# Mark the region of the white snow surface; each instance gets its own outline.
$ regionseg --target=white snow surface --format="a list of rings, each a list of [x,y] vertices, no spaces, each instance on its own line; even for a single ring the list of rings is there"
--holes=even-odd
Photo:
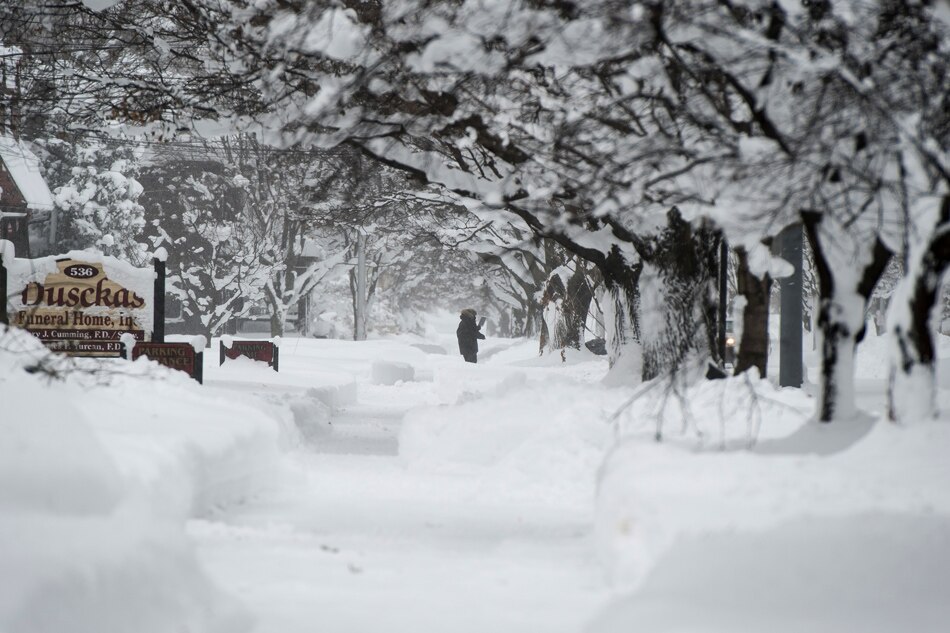
[[[0,134],[0,155],[29,208],[47,210],[52,209],[54,204],[52,194],[42,174],[39,160],[24,143],[6,135]]]
[[[13,265],[12,264],[15,258],[15,246],[10,240],[0,240],[0,262],[5,266]]]
[[[484,340],[476,366],[455,355],[454,320],[433,321],[425,337],[405,335],[362,342],[285,338],[279,372],[245,358],[218,364],[218,340],[204,354],[205,386],[149,361],[55,360],[23,333],[5,333],[0,345],[0,631],[121,631],[454,631],[943,631],[950,615],[944,589],[950,585],[950,425],[946,417],[897,427],[879,419],[885,378],[875,368],[887,356],[888,341],[871,337],[858,353],[857,403],[866,413],[845,424],[814,423],[812,389],[783,390],[753,376],[678,386],[624,384],[603,358],[584,352],[538,356],[537,341]],[[38,364],[55,369],[62,379],[22,370]],[[950,404],[947,391],[939,389],[939,404]],[[941,364],[939,384],[950,384]]]
[[[119,2],[119,0],[82,0],[82,3],[92,10],[97,11],[106,10],[104,9],[110,8]]]
[[[380,385],[394,385],[401,381],[404,382],[414,380],[415,372],[413,366],[407,363],[394,362],[388,361],[377,361],[372,364],[372,383]]]
[[[25,332],[0,329],[0,489],[0,630],[20,633],[130,631],[164,632],[172,630],[233,632],[249,630],[251,621],[239,604],[222,593],[203,570],[184,530],[185,520],[246,497],[278,470],[280,446],[289,443],[293,430],[262,403],[201,389],[186,378],[150,362],[68,360],[51,355]],[[23,367],[49,367],[51,374],[23,371]]]
[[[901,428],[871,414],[825,426],[811,420],[814,401],[799,389],[777,390],[767,382],[732,378],[688,388],[685,394],[686,416],[677,397],[658,389],[637,401],[625,415],[628,423],[602,469],[597,504],[597,540],[601,558],[616,587],[627,587],[631,597],[618,600],[592,624],[590,631],[623,631],[632,621],[651,631],[738,631],[766,629],[773,631],[940,631],[946,626],[950,605],[942,594],[950,582],[950,490],[940,482],[950,482],[950,464],[945,458],[950,429],[946,419]],[[643,441],[654,432],[660,422],[667,440],[661,443]],[[863,401],[878,407],[884,381],[874,380],[876,395]],[[859,376],[859,390],[873,382]]]

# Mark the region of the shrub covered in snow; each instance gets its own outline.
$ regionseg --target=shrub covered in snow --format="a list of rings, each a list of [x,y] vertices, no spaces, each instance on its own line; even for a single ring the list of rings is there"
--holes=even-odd
[[[144,265],[146,258],[145,247],[139,240],[145,225],[145,209],[138,201],[144,190],[136,178],[139,171],[141,150],[131,145],[111,147],[96,141],[69,143],[61,142],[47,144],[47,151],[57,159],[49,162],[54,189],[54,201],[61,215],[59,249],[83,249],[93,247],[137,265]]]

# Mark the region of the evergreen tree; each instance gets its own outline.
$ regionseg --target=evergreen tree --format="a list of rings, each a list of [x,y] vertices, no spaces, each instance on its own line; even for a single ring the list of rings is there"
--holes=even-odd
[[[142,150],[133,144],[114,145],[96,140],[81,140],[74,143],[49,141],[43,144],[52,159],[47,166],[49,182],[54,193],[54,201],[59,215],[57,245],[61,250],[95,248],[138,266],[144,265],[147,259],[146,246],[141,237],[145,224],[145,210],[139,200],[144,189],[137,179],[140,173]]]

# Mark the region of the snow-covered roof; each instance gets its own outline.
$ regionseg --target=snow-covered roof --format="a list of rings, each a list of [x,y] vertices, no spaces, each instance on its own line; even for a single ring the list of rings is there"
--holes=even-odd
[[[5,135],[0,135],[0,156],[7,168],[30,209],[52,209],[54,204],[52,194],[46,182],[41,173],[39,160],[28,148],[24,143]]]

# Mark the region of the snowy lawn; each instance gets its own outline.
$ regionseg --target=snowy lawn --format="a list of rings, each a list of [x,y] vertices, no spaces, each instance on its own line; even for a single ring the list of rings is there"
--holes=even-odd
[[[627,631],[632,621],[651,631],[928,631],[944,631],[950,619],[950,459],[950,419],[930,420],[900,427],[882,420],[885,387],[881,370],[887,366],[885,340],[873,338],[858,354],[859,403],[874,414],[822,426],[812,421],[814,401],[799,389],[776,390],[770,384],[738,378],[691,386],[680,399],[658,389],[640,399],[617,422],[619,440],[604,464],[599,488],[597,528],[600,555],[616,587],[629,591],[591,624],[591,632]],[[660,427],[666,441],[650,441]],[[950,403],[947,392],[941,393],[944,411]]]

